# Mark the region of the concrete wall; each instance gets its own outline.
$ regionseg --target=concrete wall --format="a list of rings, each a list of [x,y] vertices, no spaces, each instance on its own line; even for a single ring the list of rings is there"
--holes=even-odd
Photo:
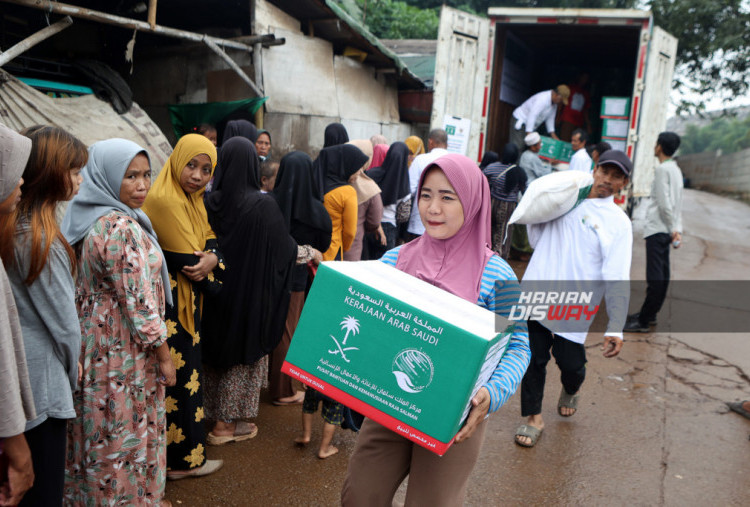
[[[167,105],[176,104],[202,103],[213,101],[234,100],[254,96],[252,90],[217,56],[208,48],[197,45],[186,48],[158,50],[136,59],[133,73],[129,82],[135,99],[149,115],[173,144],[176,142],[170,120]],[[252,59],[251,54],[236,50],[229,50],[228,54],[251,76],[253,76]]]
[[[322,146],[325,126],[332,122],[342,122],[347,128],[351,139],[368,138],[375,134],[384,134],[389,141],[402,140],[412,134],[426,136],[425,127],[399,122],[397,85],[373,68],[347,57],[335,55],[331,43],[319,38],[309,37],[301,32],[300,22],[264,0],[256,0],[255,33],[272,33],[287,40],[284,45],[262,49],[263,86],[266,95],[264,127],[272,133],[272,156],[277,159],[290,150],[299,149],[315,156]],[[215,53],[200,45],[186,47],[152,51],[146,55],[137,56],[130,82],[136,100],[158,125],[172,143],[176,143],[169,118],[167,104],[194,103],[238,100],[256,95]],[[255,75],[252,54],[237,50],[227,50],[229,54],[252,79]]]
[[[296,150],[308,153],[311,157],[315,158],[323,145],[325,127],[330,123],[338,120],[332,117],[281,113],[265,113],[264,128],[270,131],[273,137],[272,157],[277,160],[286,153]],[[425,140],[428,134],[427,125],[414,125],[402,123],[392,123],[384,124],[345,119],[340,122],[345,125],[351,139],[368,139],[376,133],[382,133],[389,142],[402,141],[411,135],[416,135]]]
[[[716,152],[709,152],[677,157],[677,161],[685,177],[690,180],[690,186],[704,188],[708,190],[745,193],[750,192],[750,148],[732,154],[722,155]]]
[[[304,151],[315,157],[322,146],[325,126],[332,122],[339,122],[345,125],[351,139],[368,138],[375,134],[384,134],[389,141],[403,140],[411,134],[425,136],[424,128],[399,121],[398,104],[398,93],[396,85],[374,69],[351,58],[334,54],[332,45],[327,41],[305,35],[301,30],[299,22],[263,0],[257,0],[256,6],[255,29],[257,33],[272,33],[287,40],[285,45],[264,49],[262,56],[263,79],[266,95],[264,127],[273,134],[272,156],[277,158],[292,150]]]

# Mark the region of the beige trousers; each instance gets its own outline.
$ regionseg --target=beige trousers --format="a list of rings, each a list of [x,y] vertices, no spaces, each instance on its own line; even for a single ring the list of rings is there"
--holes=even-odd
[[[366,419],[358,436],[354,452],[350,459],[347,474],[342,491],[341,499],[343,507],[391,507],[394,495],[405,478],[409,477],[405,506],[453,507],[463,505],[466,494],[468,480],[481,450],[486,426],[486,420],[481,423],[471,438],[459,444],[453,444],[445,454],[441,457],[385,428],[369,419]]]

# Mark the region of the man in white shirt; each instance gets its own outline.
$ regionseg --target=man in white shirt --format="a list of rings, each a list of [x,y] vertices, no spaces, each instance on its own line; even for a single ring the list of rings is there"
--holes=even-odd
[[[413,202],[416,202],[415,198],[420,178],[424,169],[439,157],[447,153],[447,134],[445,130],[441,129],[434,129],[429,133],[428,140],[428,153],[422,154],[415,157],[409,168],[410,189],[412,194]],[[410,218],[407,229],[408,240],[411,240],[424,234],[425,229],[421,221],[417,205],[413,205]]]
[[[571,143],[574,154],[571,159],[569,166],[569,170],[576,170],[588,173],[591,173],[593,169],[592,160],[585,147],[588,140],[588,135],[585,130],[579,128],[574,130],[571,139]]]
[[[524,138],[529,134],[537,130],[540,125],[544,122],[548,134],[555,139],[559,139],[555,131],[555,119],[559,103],[567,106],[570,93],[568,85],[561,84],[554,89],[540,92],[532,96],[514,110],[510,119],[509,132],[509,141],[517,145],[520,151],[524,146]]]
[[[677,164],[672,158],[680,144],[680,137],[674,132],[663,132],[658,135],[655,154],[660,163],[655,170],[650,202],[646,211],[646,220],[643,233],[646,243],[646,263],[647,294],[641,309],[638,313],[629,316],[625,328],[625,332],[650,332],[650,325],[656,325],[656,317],[666,297],[670,276],[670,247],[679,248],[682,234],[682,217],[681,210],[683,186],[683,176]]]
[[[614,357],[620,352],[623,342],[622,330],[626,318],[629,298],[629,276],[632,248],[632,229],[630,219],[614,202],[614,197],[628,182],[633,165],[624,153],[611,149],[603,154],[593,174],[594,182],[587,199],[568,213],[550,222],[528,226],[529,242],[535,250],[523,277],[522,296],[534,286],[541,287],[549,304],[549,296],[567,290],[566,294],[589,293],[586,309],[591,312],[598,308],[603,295],[606,301],[608,324],[602,348],[604,357]],[[571,417],[577,411],[578,391],[586,375],[586,355],[584,344],[592,318],[579,318],[568,313],[566,317],[555,320],[553,309],[572,308],[569,296],[565,304],[548,306],[544,320],[528,320],[531,360],[522,382],[521,395],[522,415],[529,419],[516,430],[515,443],[525,447],[534,446],[545,427],[541,414],[547,364],[552,353],[561,372],[562,389],[558,402],[558,414],[564,417]]]

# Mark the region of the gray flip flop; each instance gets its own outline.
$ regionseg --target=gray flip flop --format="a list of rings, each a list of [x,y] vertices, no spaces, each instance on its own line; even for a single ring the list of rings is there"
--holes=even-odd
[[[571,395],[566,392],[562,387],[557,407],[558,411],[558,414],[563,417],[570,417],[575,414],[577,410],[579,398],[579,393]],[[575,410],[573,414],[565,415],[560,412],[563,407],[567,408],[571,408]]]
[[[520,446],[525,447],[533,447],[537,442],[543,431],[543,430],[527,424],[523,424],[517,428],[514,438],[515,443]],[[518,436],[528,437],[532,441],[528,444],[522,443],[518,441]]]
[[[743,405],[743,401],[738,402],[730,402],[726,405],[733,411],[739,414],[748,419],[750,419],[750,412],[744,409]]]

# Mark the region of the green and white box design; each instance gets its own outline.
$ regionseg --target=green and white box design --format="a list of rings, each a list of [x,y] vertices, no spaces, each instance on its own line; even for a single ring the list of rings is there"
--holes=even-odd
[[[628,134],[629,122],[627,119],[602,119],[602,137],[607,138],[626,138]]]
[[[602,97],[600,115],[601,118],[613,118],[628,119],[630,112],[630,97],[608,97]]]
[[[489,311],[378,261],[361,262],[326,262],[321,264],[306,302],[282,371],[304,382],[334,399],[431,450],[441,455],[447,450],[469,411],[471,398],[490,377],[505,352],[513,327],[511,322]]]

